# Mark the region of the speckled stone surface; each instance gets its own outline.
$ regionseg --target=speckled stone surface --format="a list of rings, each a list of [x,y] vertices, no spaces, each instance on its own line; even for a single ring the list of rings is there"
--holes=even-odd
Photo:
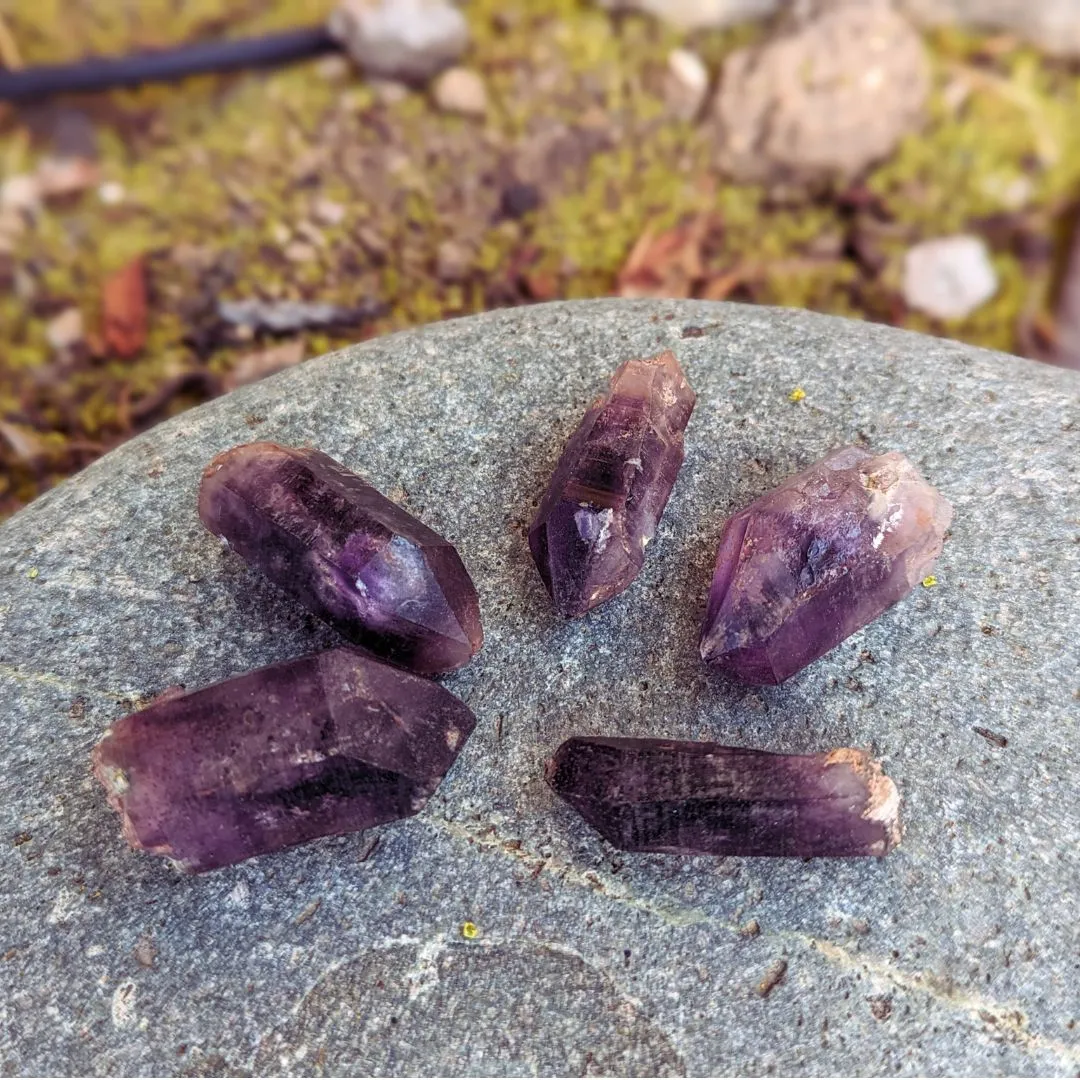
[[[875,326],[794,312],[706,303],[604,301],[501,312],[379,340],[305,365],[189,413],[129,443],[0,527],[0,1068],[5,1073],[746,1074],[1054,1074],[1080,1070],[1080,992],[1075,889],[1080,876],[1080,649],[1080,381],[1075,374]],[[218,450],[255,438],[319,446],[456,543],[479,589],[487,641],[478,659],[444,683],[475,711],[479,725],[443,785],[418,817],[191,879],[127,848],[89,770],[89,750],[113,718],[175,683],[193,687],[337,642],[333,634],[259,578],[201,527],[194,508],[200,470]],[[695,647],[718,536],[727,514],[834,447],[852,442],[905,452],[956,508],[936,579],[780,688],[746,689],[705,673]],[[543,782],[543,761],[572,733],[700,739],[795,752],[859,745],[879,756],[904,795],[905,842],[885,860],[813,861],[631,855],[608,848]],[[673,347],[700,399],[686,434],[687,458],[641,576],[627,592],[579,621],[555,616],[528,554],[524,532],[565,440],[618,361]],[[762,997],[762,979],[782,960],[786,975]]]

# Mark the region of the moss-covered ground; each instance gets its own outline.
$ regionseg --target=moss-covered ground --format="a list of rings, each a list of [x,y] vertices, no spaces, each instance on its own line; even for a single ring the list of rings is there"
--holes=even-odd
[[[237,361],[267,344],[222,331],[214,313],[217,298],[309,299],[351,306],[370,297],[386,302],[388,312],[361,330],[305,333],[303,347],[310,356],[354,338],[505,304],[617,292],[620,270],[642,235],[702,223],[693,291],[879,319],[1008,350],[1018,350],[1017,333],[1044,310],[1056,235],[1080,180],[1080,71],[1012,40],[942,32],[929,36],[935,77],[929,123],[856,186],[801,195],[728,184],[716,174],[713,128],[672,119],[664,100],[666,58],[681,36],[641,17],[614,19],[585,0],[549,0],[515,7],[498,0],[473,0],[465,7],[475,42],[466,61],[486,79],[492,109],[484,122],[442,114],[422,91],[396,96],[322,60],[268,73],[191,79],[181,84],[77,98],[43,109],[0,112],[0,178],[33,171],[48,152],[58,109],[78,111],[94,128],[101,176],[114,197],[102,199],[99,185],[47,207],[0,256],[0,422],[0,515],[145,425],[224,387]],[[323,0],[7,0],[0,29],[0,47],[28,65],[149,47],[215,34],[238,35],[317,21],[332,5]],[[941,326],[903,308],[898,291],[900,255],[912,241],[958,231],[977,231],[989,239],[1002,286],[995,298],[963,322]],[[112,356],[100,333],[102,282],[137,256],[146,260],[150,298],[147,342],[134,359]],[[58,358],[45,338],[50,319],[73,305],[84,314],[86,343]],[[694,36],[692,45],[716,72],[725,54],[763,31],[748,28]],[[500,212],[504,190],[513,183],[532,184],[541,199],[520,219]],[[457,271],[439,273],[441,248],[450,241],[458,255]]]

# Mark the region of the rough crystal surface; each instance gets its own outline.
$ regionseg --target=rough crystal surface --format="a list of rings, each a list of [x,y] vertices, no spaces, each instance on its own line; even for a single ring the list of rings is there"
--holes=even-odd
[[[428,675],[462,667],[481,646],[483,638],[476,590],[457,552],[451,544],[324,453],[263,442],[238,446],[216,457],[204,472],[199,497],[199,513],[204,524],[251,564],[358,645],[390,661]]]
[[[93,752],[94,771],[123,820],[124,834],[133,847],[173,858],[187,871],[206,871],[324,836],[351,832],[415,814],[438,786],[476,722],[467,706],[437,684],[346,649],[338,649],[267,667],[188,694],[164,699],[115,723]]]
[[[564,742],[547,765],[547,783],[613,845],[629,851],[748,856],[866,856],[886,854],[900,841],[899,796],[895,785],[863,750],[845,748],[822,754],[790,755],[724,746],[716,743],[638,739],[577,737]]]
[[[950,505],[898,451],[876,456],[856,446],[836,451],[759,498],[729,519],[721,536],[700,643],[701,656],[708,665],[752,684],[778,684],[824,654],[905,596],[925,576],[939,554],[953,513]]]
[[[696,400],[673,353],[666,351],[652,358],[629,360],[617,369],[607,394],[591,406],[565,448],[529,533],[529,546],[541,576],[559,611],[566,616],[580,616],[627,588],[641,570],[646,546],[654,535],[683,461],[683,434]]]

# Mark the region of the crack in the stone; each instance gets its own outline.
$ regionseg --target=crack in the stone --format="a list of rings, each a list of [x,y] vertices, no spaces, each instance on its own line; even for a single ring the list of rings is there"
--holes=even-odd
[[[415,950],[415,962],[404,972],[403,981],[408,985],[407,996],[409,1003],[427,995],[439,980],[438,961],[446,952],[455,947],[452,936],[444,931],[425,938],[404,934],[369,943],[362,949],[328,964],[293,1001],[287,1010],[287,1017],[269,1029],[257,1033],[247,1059],[247,1067],[253,1070],[265,1045],[289,1023],[294,1022],[329,979],[355,962],[362,961],[372,953],[410,947]],[[646,1019],[669,1044],[680,1069],[677,1075],[686,1076],[685,1056],[674,1033],[661,1026],[648,1010],[644,1000],[630,992],[606,967],[591,960],[583,953],[567,944],[516,932],[512,937],[492,937],[470,943],[470,950],[521,950],[526,946],[577,961],[605,983],[619,1002],[628,1005]],[[453,824],[440,818],[439,825]]]
[[[446,818],[428,817],[424,819],[452,838],[468,842],[487,850],[495,850],[523,864],[535,876],[545,873],[599,893],[619,903],[655,916],[672,926],[688,926],[704,922],[720,922],[700,909],[654,903],[634,896],[630,891],[609,880],[605,880],[595,871],[582,871],[565,862],[529,851],[513,840],[502,840],[491,826],[478,831]],[[734,924],[723,924],[730,930],[738,932]]]
[[[1052,1053],[1070,1068],[1080,1067],[1080,1048],[1029,1030],[1024,1012],[943,983],[941,978],[928,971],[908,973],[894,967],[884,960],[854,954],[834,943],[794,930],[768,930],[762,927],[761,938],[797,943],[818,953],[822,958],[835,965],[863,971],[908,993],[922,993],[950,1012],[965,1012],[976,1020],[995,1029],[1011,1042],[1027,1051]],[[479,831],[445,818],[428,817],[427,821],[452,838],[465,841],[514,859],[529,868],[535,877],[544,872],[575,886],[588,888],[614,902],[659,918],[671,926],[689,926],[706,922],[737,935],[740,931],[738,924],[708,914],[699,908],[690,908],[640,899],[624,886],[608,880],[595,871],[581,871],[566,863],[527,850],[516,840],[503,840],[497,836],[493,826],[482,827]]]

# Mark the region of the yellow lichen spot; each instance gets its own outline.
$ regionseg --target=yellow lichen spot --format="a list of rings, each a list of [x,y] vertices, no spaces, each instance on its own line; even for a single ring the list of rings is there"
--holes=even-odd
[[[933,575],[928,575],[922,579],[921,585],[925,588],[930,588],[935,587],[938,583],[938,579]]]
[[[806,396],[805,390],[801,387],[796,387],[788,395],[790,401],[796,403],[802,401]]]
[[[468,940],[472,940],[478,937],[479,933],[479,930],[475,923],[468,921],[462,924],[461,929],[462,936]]]
[[[36,579],[39,575],[39,570],[35,566],[28,571],[28,577],[32,580]]]

